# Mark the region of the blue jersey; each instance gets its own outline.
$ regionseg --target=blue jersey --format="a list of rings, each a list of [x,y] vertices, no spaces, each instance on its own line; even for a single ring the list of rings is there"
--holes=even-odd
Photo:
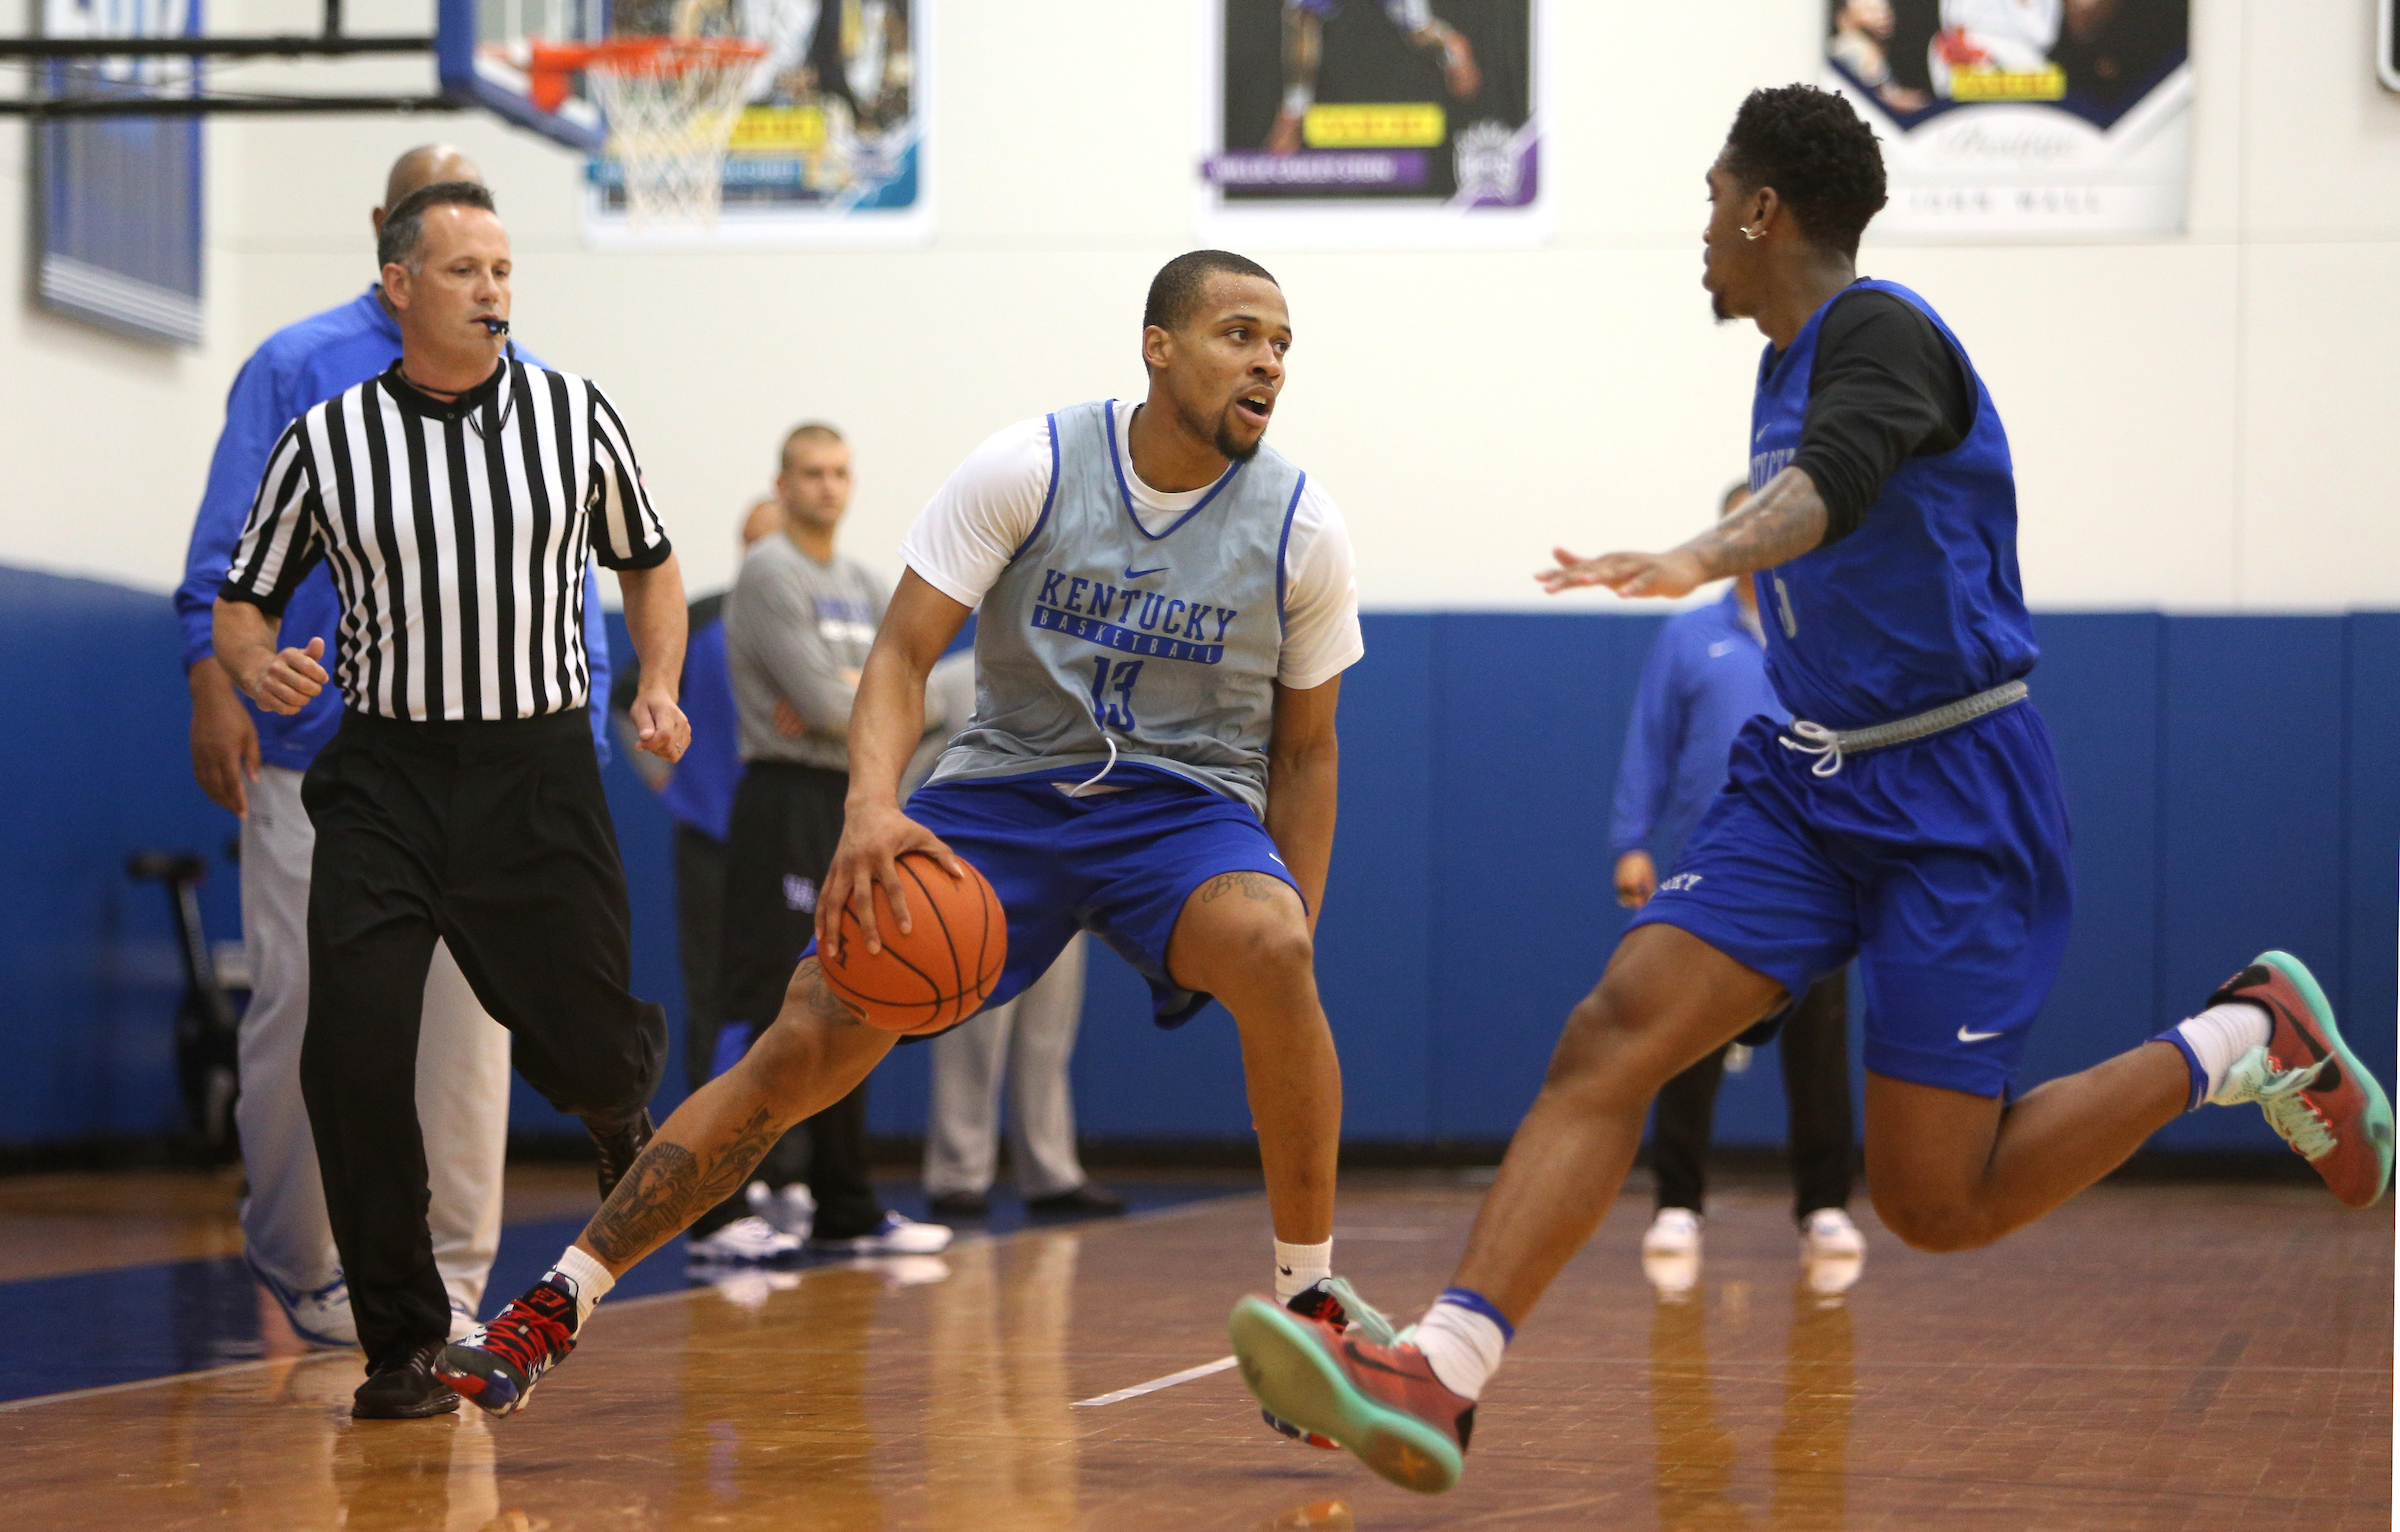
[[[1720,601],[1676,615],[1661,631],[1644,669],[1624,748],[1612,815],[1612,855],[1647,849],[1661,874],[1668,872],[1705,809],[1723,789],[1735,737],[1750,718],[1765,715],[1780,725],[1789,721],[1766,679],[1761,642],[1743,622],[1736,597],[1730,590]]]
[[[186,575],[172,598],[183,630],[185,668],[213,654],[212,608],[276,443],[290,422],[310,408],[384,372],[401,356],[400,333],[373,286],[358,298],[278,330],[255,351],[236,376],[187,553]],[[330,685],[296,715],[278,715],[251,706],[264,764],[304,771],[338,726],[341,704],[338,689]],[[328,564],[305,576],[282,614],[278,645],[305,648],[311,638],[322,638],[332,655],[340,606]],[[587,568],[584,609],[592,695],[597,702],[609,694],[609,649],[595,576]],[[604,706],[592,708],[595,744],[603,763],[610,759]],[[529,363],[538,360],[520,346],[515,353]]]
[[[2016,503],[2010,451],[1996,407],[1957,339],[1925,300],[1898,284],[1867,278],[1819,308],[1780,356],[1770,346],[1761,364],[1754,403],[1750,483],[1754,493],[1791,463],[1801,443],[1821,323],[1841,296],[1864,289],[1891,293],[1927,315],[1973,381],[1975,418],[1962,443],[1946,453],[1903,460],[1852,535],[1753,576],[1767,637],[1766,673],[1792,715],[1837,728],[1861,728],[1917,714],[2025,676],[2039,655],[2022,595],[2015,547]]]
[[[725,627],[720,615],[695,627],[689,636],[682,674],[680,704],[691,727],[690,743],[660,797],[673,819],[720,842],[729,838],[733,797],[745,770],[738,748],[736,706],[729,673]]]

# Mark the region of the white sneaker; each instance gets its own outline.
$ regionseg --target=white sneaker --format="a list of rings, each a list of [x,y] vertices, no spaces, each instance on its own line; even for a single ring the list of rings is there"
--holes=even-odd
[[[1800,1235],[1800,1256],[1808,1289],[1822,1299],[1834,1299],[1847,1292],[1862,1276],[1865,1247],[1864,1236],[1842,1208],[1826,1208],[1813,1211],[1803,1223]]]
[[[329,1348],[356,1346],[359,1342],[345,1280],[338,1271],[326,1286],[312,1290],[296,1290],[275,1279],[245,1253],[245,1261],[253,1276],[281,1308],[296,1336],[312,1345]]]
[[[1644,1274],[1663,1301],[1679,1302],[1698,1286],[1701,1260],[1701,1216],[1689,1209],[1661,1208],[1644,1237],[1641,1256]]]
[[[762,1218],[753,1216],[736,1220],[708,1236],[691,1240],[687,1247],[687,1265],[760,1265],[797,1256],[803,1242],[777,1229]]]
[[[954,1233],[948,1226],[917,1222],[895,1212],[887,1211],[879,1228],[869,1234],[848,1238],[827,1239],[812,1237],[809,1243],[811,1249],[863,1255],[934,1255],[949,1247]]]
[[[1688,1209],[1668,1207],[1659,1209],[1642,1242],[1642,1250],[1645,1255],[1672,1255],[1697,1257],[1701,1250],[1702,1215]]]
[[[1828,1207],[1812,1211],[1803,1222],[1800,1231],[1802,1260],[1834,1258],[1863,1259],[1866,1249],[1862,1233],[1842,1208]]]
[[[777,1191],[756,1180],[746,1187],[745,1196],[752,1213],[778,1230],[804,1242],[810,1235],[816,1205],[808,1187],[801,1183],[794,1183]]]

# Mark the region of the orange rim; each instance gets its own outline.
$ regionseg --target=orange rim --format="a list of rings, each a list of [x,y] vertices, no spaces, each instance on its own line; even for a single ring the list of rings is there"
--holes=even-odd
[[[682,38],[660,35],[625,35],[584,44],[533,43],[527,71],[531,97],[540,111],[555,112],[566,102],[573,74],[599,68],[613,68],[624,73],[679,74],[696,67],[754,62],[767,54],[764,45],[746,40],[721,38]]]

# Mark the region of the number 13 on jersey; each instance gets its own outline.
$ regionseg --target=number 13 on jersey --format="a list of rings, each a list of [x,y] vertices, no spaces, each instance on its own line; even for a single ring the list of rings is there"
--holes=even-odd
[[[1133,704],[1133,690],[1145,661],[1135,660],[1113,662],[1105,657],[1094,659],[1095,671],[1091,694],[1095,722],[1104,730],[1131,732],[1136,726]]]

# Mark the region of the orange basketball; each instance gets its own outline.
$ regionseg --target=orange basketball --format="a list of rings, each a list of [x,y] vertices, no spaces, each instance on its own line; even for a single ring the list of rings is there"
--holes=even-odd
[[[820,955],[823,975],[836,996],[860,1011],[868,1025],[905,1035],[945,1030],[975,1013],[998,982],[1006,957],[1006,919],[993,888],[978,870],[961,859],[964,878],[954,879],[931,854],[912,851],[897,861],[914,929],[902,933],[883,885],[875,884],[872,893],[882,951],[870,953],[857,915],[846,905],[840,914],[841,955],[838,961]]]

